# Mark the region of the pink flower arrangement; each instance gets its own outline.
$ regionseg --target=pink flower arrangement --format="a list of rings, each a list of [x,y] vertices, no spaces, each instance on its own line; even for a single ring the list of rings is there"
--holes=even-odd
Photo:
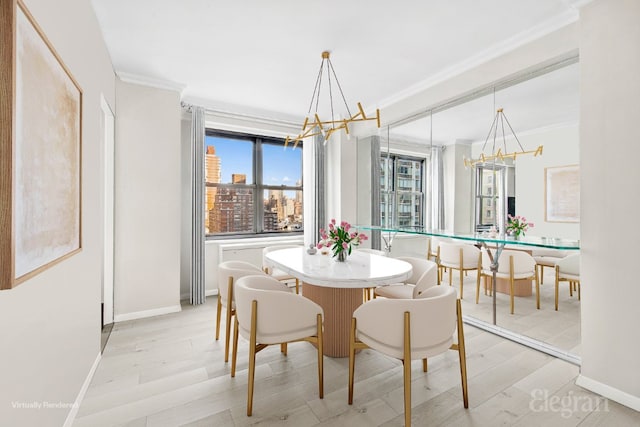
[[[346,255],[351,254],[352,245],[356,246],[362,242],[367,240],[368,238],[364,233],[360,233],[356,231],[351,231],[351,225],[345,221],[341,221],[340,225],[336,225],[336,219],[332,219],[328,226],[328,230],[320,229],[321,241],[317,244],[317,248],[321,249],[324,247],[330,248],[333,252],[333,257],[337,256],[344,251]]]
[[[514,216],[508,215],[507,227],[506,228],[506,232],[518,238],[520,235],[524,236],[526,231],[530,228],[534,227],[533,223],[527,221],[525,217],[520,215]]]

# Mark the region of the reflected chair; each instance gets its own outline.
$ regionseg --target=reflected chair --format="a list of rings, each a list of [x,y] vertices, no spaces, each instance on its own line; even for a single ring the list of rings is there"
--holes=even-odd
[[[408,257],[397,257],[397,259],[405,261],[412,265],[412,275],[405,283],[399,284],[394,284],[386,286],[379,286],[375,288],[374,295],[386,298],[397,299],[411,299],[419,297],[423,292],[437,284],[438,278],[438,268],[436,263],[422,258]]]
[[[456,298],[456,289],[440,286],[436,286],[427,290],[416,299],[375,299],[364,304],[355,310],[351,324],[349,354],[348,404],[353,404],[355,360],[356,350],[370,348],[394,358],[402,360],[404,368],[404,400],[405,426],[411,426],[411,361],[423,359],[423,371],[427,372],[427,358],[443,353],[449,349],[458,350],[459,357],[464,408],[468,408],[468,398],[465,349],[462,316],[460,300]],[[457,328],[457,344],[453,344],[453,336]]]
[[[568,255],[567,251],[552,249],[537,248],[532,250],[532,255],[536,262],[536,266],[539,267],[539,272],[540,284],[543,284],[544,278],[544,267],[550,267],[555,270],[556,263],[563,258]]]
[[[427,243],[427,259],[430,260],[437,262],[437,261],[439,254],[438,249],[439,251],[439,243],[444,240],[444,239],[436,237],[429,237]]]
[[[369,248],[362,248],[358,247],[357,251],[360,252],[368,253],[377,255],[382,256],[387,256],[387,252],[381,250]],[[367,288],[363,288],[363,299],[365,302],[370,300],[373,297],[371,296],[375,297],[374,291],[376,287],[371,287]]]
[[[277,280],[284,282],[295,282],[295,290],[296,294],[299,294],[299,279],[288,274],[278,269],[273,269],[268,266],[266,262],[265,255],[270,252],[277,250],[303,247],[300,245],[276,245],[263,248],[262,255],[262,266],[264,271],[271,276]]]
[[[580,275],[580,253],[576,253],[567,256],[556,263],[555,270],[556,274],[555,283],[555,310],[558,311],[559,285],[559,281],[569,281],[569,286],[570,296],[573,296],[573,287],[577,285],[578,299],[579,301],[581,298]]]
[[[319,305],[302,296],[291,293],[286,285],[271,277],[260,275],[246,276],[236,282],[236,301],[237,311],[234,334],[231,377],[235,376],[237,355],[238,333],[249,341],[249,360],[248,383],[247,416],[252,416],[256,353],[270,345],[280,344],[282,352],[286,354],[286,346],[288,342],[305,341],[313,343],[317,348],[319,397],[323,399],[323,310]]]
[[[449,285],[452,286],[452,271],[457,269],[460,273],[460,299],[463,299],[463,291],[464,273],[470,270],[474,270],[479,273],[481,266],[481,257],[480,250],[476,247],[469,244],[449,242],[442,242],[439,246],[439,269],[449,268]],[[442,279],[442,272],[440,276]]]
[[[247,275],[266,274],[258,267],[245,261],[226,261],[218,265],[218,293],[216,323],[216,340],[220,339],[219,338],[221,315],[223,309],[225,310],[226,316],[225,342],[224,361],[228,363],[230,336],[231,338],[231,325],[232,319],[236,312],[234,290],[234,283],[240,278]]]
[[[532,256],[525,252],[514,250],[502,250],[498,261],[499,265],[496,278],[509,280],[510,308],[510,313],[514,315],[514,289],[516,280],[535,280],[536,308],[540,310],[540,293],[538,275],[535,261]],[[477,279],[476,292],[476,305],[479,301],[480,281],[483,276],[485,280],[491,280],[493,274],[490,268],[491,261],[486,250],[482,248],[482,267]]]

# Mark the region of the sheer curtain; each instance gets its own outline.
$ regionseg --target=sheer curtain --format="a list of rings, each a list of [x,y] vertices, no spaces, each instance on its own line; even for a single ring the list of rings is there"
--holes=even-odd
[[[204,140],[205,134],[204,111],[203,107],[191,106],[192,117],[191,130],[191,179],[192,200],[191,219],[191,248],[190,289],[190,301],[192,305],[203,304],[205,299],[204,256],[204,244],[205,240],[204,219]]]
[[[314,160],[315,172],[314,176],[315,198],[314,202],[315,206],[311,208],[314,213],[314,227],[313,234],[315,239],[313,243],[317,243],[320,239],[319,230],[327,227],[326,208],[326,147],[323,140],[320,136],[316,136],[313,143],[314,151]]]
[[[439,230],[444,229],[444,195],[443,162],[443,156],[444,146],[435,146],[431,148],[431,203],[430,228],[433,230]]]

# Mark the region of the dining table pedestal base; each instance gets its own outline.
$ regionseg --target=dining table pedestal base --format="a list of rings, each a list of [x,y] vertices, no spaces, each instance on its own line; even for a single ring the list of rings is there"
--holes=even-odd
[[[353,313],[357,307],[363,303],[363,293],[361,288],[334,288],[322,286],[316,286],[305,282],[303,286],[303,296],[313,301],[321,306],[324,312],[324,323],[323,346],[324,355],[331,357],[348,357],[349,353],[349,337],[350,325]]]

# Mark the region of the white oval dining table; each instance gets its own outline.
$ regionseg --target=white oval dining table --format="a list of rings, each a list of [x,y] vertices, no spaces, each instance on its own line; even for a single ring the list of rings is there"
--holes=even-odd
[[[362,251],[353,250],[345,262],[338,262],[331,253],[323,254],[319,251],[315,254],[308,254],[306,248],[300,247],[273,251],[265,254],[266,264],[270,267],[279,269],[303,281],[302,292],[304,296],[319,304],[324,310],[324,355],[332,357],[347,357],[349,348],[349,327],[353,312],[363,301],[362,289],[377,286],[403,282],[411,276],[412,270],[411,264],[401,260],[386,257]]]

